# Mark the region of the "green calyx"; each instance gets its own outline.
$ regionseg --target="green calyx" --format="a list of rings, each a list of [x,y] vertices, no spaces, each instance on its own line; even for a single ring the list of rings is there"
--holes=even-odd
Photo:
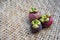
[[[37,26],[41,24],[42,23],[38,20],[36,19],[32,21],[32,27],[34,28],[38,28],[40,26]]]
[[[49,18],[45,18],[47,19],[44,21],[48,22],[49,20]]]
[[[30,10],[30,12],[36,12],[38,10],[36,8],[32,7]]]
[[[38,28],[39,26],[36,24],[35,23],[32,27],[34,28]]]
[[[46,15],[46,14],[42,16],[40,20],[43,24],[46,20],[47,23],[49,21],[49,17],[48,16],[50,15]]]
[[[42,18],[43,19],[47,18],[46,15],[42,15],[41,19]]]
[[[40,20],[43,24],[44,21],[45,20],[41,18]]]
[[[40,25],[42,23],[38,20],[36,19],[32,21],[33,26],[35,24]]]
[[[48,17],[52,16],[51,15],[47,13],[45,15]]]

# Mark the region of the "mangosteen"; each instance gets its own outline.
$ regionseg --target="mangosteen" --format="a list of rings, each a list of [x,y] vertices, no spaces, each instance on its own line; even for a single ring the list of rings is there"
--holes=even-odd
[[[53,22],[53,17],[50,15],[46,14],[42,16],[40,20],[42,23],[43,28],[47,28],[51,26]]]
[[[35,33],[39,32],[42,28],[41,22],[38,20],[36,19],[32,21],[31,29],[33,33]]]
[[[29,18],[30,22],[36,19],[39,19],[41,16],[41,12],[39,12],[36,8],[32,7],[29,12]]]

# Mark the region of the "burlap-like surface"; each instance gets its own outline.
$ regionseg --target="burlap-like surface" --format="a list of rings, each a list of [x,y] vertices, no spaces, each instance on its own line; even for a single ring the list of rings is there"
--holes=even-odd
[[[0,40],[60,40],[60,17],[59,19],[60,15],[60,0],[0,0]],[[52,14],[54,21],[53,25],[49,28],[44,29],[39,32],[38,34],[32,34],[30,30],[29,17],[28,19],[29,11],[29,10],[31,6],[33,6],[37,8],[42,14],[47,13],[45,12]]]

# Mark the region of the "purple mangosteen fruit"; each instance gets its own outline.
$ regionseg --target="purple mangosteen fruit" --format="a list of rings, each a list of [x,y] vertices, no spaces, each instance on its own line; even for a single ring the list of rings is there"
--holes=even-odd
[[[41,22],[38,20],[36,19],[32,21],[31,29],[33,33],[35,33],[39,32],[42,28]]]
[[[31,23],[32,20],[39,19],[41,16],[41,12],[37,11],[37,9],[33,7],[32,7],[29,13],[29,19]]]
[[[47,28],[51,26],[53,22],[53,17],[50,15],[46,14],[42,16],[40,20],[42,23],[43,28]]]

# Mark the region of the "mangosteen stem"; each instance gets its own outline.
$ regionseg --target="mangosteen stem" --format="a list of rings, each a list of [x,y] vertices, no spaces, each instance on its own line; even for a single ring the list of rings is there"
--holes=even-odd
[[[32,6],[31,10],[34,11],[37,9],[33,7]]]

